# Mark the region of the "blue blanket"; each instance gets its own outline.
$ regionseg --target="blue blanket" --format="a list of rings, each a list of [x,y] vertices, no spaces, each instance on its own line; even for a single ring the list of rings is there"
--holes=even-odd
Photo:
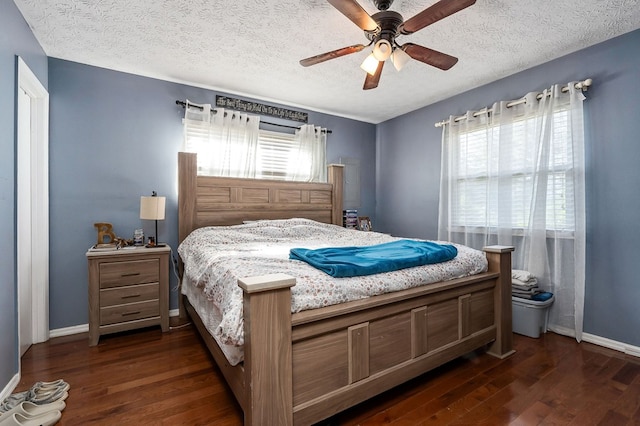
[[[349,247],[337,247],[316,249],[294,248],[290,250],[289,258],[306,262],[332,276],[338,278],[369,275],[429,264],[444,262],[456,258],[457,250],[453,245],[444,245],[426,241],[404,240],[398,240],[392,242],[369,246]]]

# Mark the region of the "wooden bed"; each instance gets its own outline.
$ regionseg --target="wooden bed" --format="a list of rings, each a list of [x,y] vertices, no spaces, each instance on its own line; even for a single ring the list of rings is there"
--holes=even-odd
[[[232,367],[189,303],[181,297],[181,316],[186,310],[202,336],[244,412],[244,424],[249,425],[305,425],[317,422],[478,348],[486,347],[490,354],[502,358],[512,354],[511,247],[494,246],[485,248],[490,271],[470,277],[452,280],[333,306],[291,314],[291,286],[295,285],[295,278],[282,274],[242,279],[238,283],[244,291],[244,362]],[[244,220],[302,217],[340,225],[342,221],[342,166],[329,166],[329,183],[301,183],[197,176],[196,154],[179,153],[179,242],[193,230],[203,226],[239,224]]]

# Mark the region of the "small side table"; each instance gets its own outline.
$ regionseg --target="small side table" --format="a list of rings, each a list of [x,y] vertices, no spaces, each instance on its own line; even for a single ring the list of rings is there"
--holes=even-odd
[[[156,325],[160,325],[163,332],[169,331],[169,259],[171,250],[169,246],[153,248],[138,247],[107,251],[87,251],[86,256],[88,260],[89,280],[89,346],[96,346],[101,335]]]

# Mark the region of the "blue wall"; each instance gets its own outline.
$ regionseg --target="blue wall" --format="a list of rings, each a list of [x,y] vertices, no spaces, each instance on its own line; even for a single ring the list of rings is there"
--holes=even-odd
[[[377,137],[377,228],[396,235],[437,238],[441,139],[441,128],[434,128],[433,124],[454,115],[488,106],[499,100],[517,99],[529,91],[541,90],[553,84],[593,77],[594,85],[586,94],[585,112],[587,168],[587,253],[585,318],[584,325],[585,332],[640,347],[640,316],[638,312],[640,297],[636,266],[640,255],[640,227],[637,220],[640,202],[637,191],[640,186],[640,83],[640,30],[638,30],[410,113],[379,125]]]
[[[139,220],[139,197],[155,191],[167,197],[166,220],[158,222],[158,239],[168,242],[175,250],[177,246],[177,154],[181,146],[183,109],[175,104],[176,99],[188,99],[197,103],[215,103],[216,92],[56,59],[49,59],[49,82],[51,105],[50,136],[50,264],[50,328],[55,329],[87,323],[87,269],[85,252],[96,240],[95,222],[109,222],[113,224],[116,235],[131,239],[134,229],[144,227],[146,235],[153,235],[153,222]],[[357,157],[366,167],[362,167],[362,211],[374,216],[375,204],[375,125],[308,111],[310,122],[330,129],[334,132],[328,136],[327,155],[329,162],[336,162],[339,157]],[[177,292],[171,291],[171,308],[177,308]],[[295,123],[274,119],[266,120],[290,125]],[[172,274],[171,288],[178,282]]]
[[[0,1],[0,153],[0,228],[0,278],[0,325],[3,333],[0,339],[0,392],[18,371],[17,302],[16,287],[15,200],[16,108],[17,62],[16,55],[21,56],[43,85],[47,89],[47,58],[13,1]]]

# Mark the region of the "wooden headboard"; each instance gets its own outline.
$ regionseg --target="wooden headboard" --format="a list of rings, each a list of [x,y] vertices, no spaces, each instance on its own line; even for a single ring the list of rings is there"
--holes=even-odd
[[[241,224],[244,220],[278,219],[301,217],[338,225],[342,225],[343,173],[343,165],[329,165],[328,170],[328,183],[309,183],[271,180],[217,177],[197,175],[197,158],[195,153],[179,152],[178,157],[178,166],[179,244],[194,230],[203,226]]]

